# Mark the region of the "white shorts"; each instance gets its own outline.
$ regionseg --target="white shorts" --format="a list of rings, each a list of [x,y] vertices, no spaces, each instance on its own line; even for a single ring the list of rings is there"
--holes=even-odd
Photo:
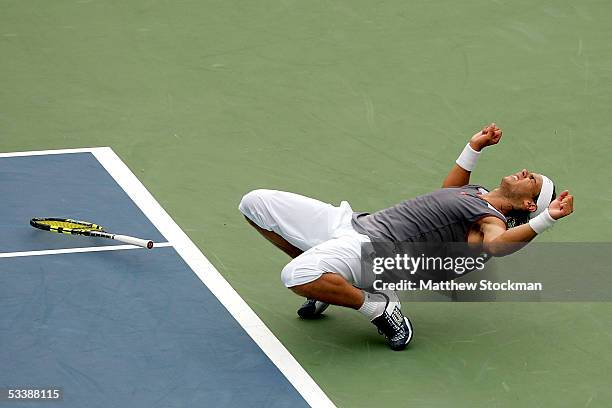
[[[316,280],[324,273],[336,273],[342,276],[350,283],[358,287],[364,282],[361,273],[361,243],[370,241],[368,237],[355,231],[351,223],[353,211],[348,202],[344,201],[338,207],[307,197],[287,192],[260,189],[249,192],[241,200],[239,208],[242,213],[261,228],[277,233],[291,244],[305,252],[294,259],[282,269],[281,278],[286,287],[305,284]]]

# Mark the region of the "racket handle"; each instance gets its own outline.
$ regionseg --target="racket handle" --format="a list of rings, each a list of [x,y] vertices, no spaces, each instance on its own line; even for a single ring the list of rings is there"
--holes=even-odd
[[[146,240],[133,237],[124,235],[115,235],[114,234],[113,239],[118,241],[142,247],[149,249],[152,249],[154,245],[153,241],[149,240]]]

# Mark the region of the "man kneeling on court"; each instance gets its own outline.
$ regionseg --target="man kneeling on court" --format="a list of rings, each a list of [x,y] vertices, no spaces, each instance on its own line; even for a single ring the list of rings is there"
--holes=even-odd
[[[399,299],[394,292],[371,292],[363,290],[361,271],[361,244],[372,241],[403,242],[465,242],[482,244],[486,252],[493,256],[503,256],[509,253],[505,244],[511,244],[514,252],[550,227],[559,219],[573,212],[573,197],[566,190],[556,197],[553,182],[545,176],[525,169],[503,178],[500,185],[490,192],[481,186],[469,184],[470,175],[483,148],[497,144],[503,132],[493,123],[472,137],[443,182],[443,188],[374,213],[355,213],[346,201],[338,207],[310,198],[287,192],[271,190],[254,190],[245,195],[240,202],[239,208],[250,224],[266,238],[294,259],[283,268],[281,278],[285,285],[297,294],[308,299],[297,312],[301,317],[307,319],[317,317],[331,304],[355,309],[367,317],[387,339],[392,350],[401,350],[411,341],[413,333],[410,321],[402,314]]]

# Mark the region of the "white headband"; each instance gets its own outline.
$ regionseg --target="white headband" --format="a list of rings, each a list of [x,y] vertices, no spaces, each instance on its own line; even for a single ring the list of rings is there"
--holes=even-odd
[[[552,199],[553,192],[554,188],[554,184],[550,179],[543,175],[542,176],[542,185],[539,196],[537,202],[537,206],[536,211],[530,213],[530,218],[534,218],[545,210],[549,205]]]

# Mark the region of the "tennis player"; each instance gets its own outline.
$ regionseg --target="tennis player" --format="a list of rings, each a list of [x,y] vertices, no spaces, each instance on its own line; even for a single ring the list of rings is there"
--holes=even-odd
[[[368,318],[386,338],[392,350],[403,350],[412,339],[413,329],[409,319],[403,315],[398,296],[393,292],[366,291],[360,268],[361,243],[374,241],[407,242],[458,242],[481,243],[491,256],[502,256],[518,249],[554,225],[557,220],[573,212],[573,198],[567,190],[556,196],[554,184],[548,177],[525,169],[502,178],[500,185],[492,191],[468,182],[483,148],[498,144],[503,132],[493,123],[475,134],[465,147],[444,181],[441,189],[400,203],[394,206],[371,214],[354,212],[345,200],[337,207],[314,199],[287,192],[260,189],[249,192],[241,200],[239,208],[251,225],[268,240],[294,259],[282,269],[281,278],[286,287],[308,300],[298,310],[299,316],[306,319],[318,317],[330,304],[355,309]]]

